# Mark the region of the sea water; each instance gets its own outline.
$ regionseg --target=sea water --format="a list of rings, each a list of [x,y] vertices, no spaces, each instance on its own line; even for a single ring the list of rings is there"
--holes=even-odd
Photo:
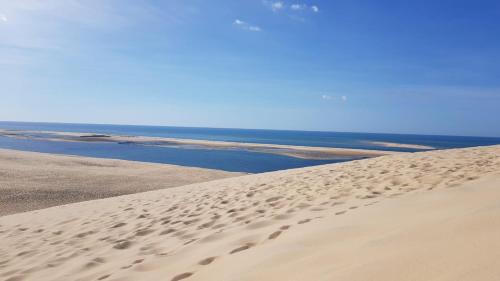
[[[0,122],[0,129],[72,132],[179,138],[190,139],[293,145],[402,151],[413,152],[417,149],[377,146],[370,142],[387,142],[430,146],[438,149],[457,148],[487,145],[500,144],[500,138],[449,136],[387,134],[333,132],[239,129],[204,128],[156,126],[79,124],[13,122]],[[273,154],[249,151],[242,149],[208,149],[177,147],[163,147],[128,144],[93,142],[71,142],[13,138],[9,137],[0,137],[0,148],[4,148],[40,152],[86,156],[170,164],[243,172],[255,173],[317,165],[353,160],[359,158],[351,158],[324,160],[303,159]]]

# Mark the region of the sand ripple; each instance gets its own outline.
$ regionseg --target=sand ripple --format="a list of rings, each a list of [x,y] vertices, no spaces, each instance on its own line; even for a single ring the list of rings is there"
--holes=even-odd
[[[66,205],[33,212],[0,217],[0,279],[15,280],[189,280],[205,269],[225,260],[248,253],[306,229],[311,224],[343,217],[387,200],[407,194],[454,187],[498,171],[500,166],[500,146],[427,152],[386,156],[364,160],[233,178],[144,193]],[[225,276],[214,273],[213,278],[220,281]]]

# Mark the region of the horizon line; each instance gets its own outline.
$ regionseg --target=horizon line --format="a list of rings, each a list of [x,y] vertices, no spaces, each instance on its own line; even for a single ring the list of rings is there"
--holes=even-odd
[[[334,131],[297,129],[278,129],[274,128],[270,129],[260,128],[247,128],[225,127],[214,127],[206,126],[208,127],[198,126],[187,126],[165,125],[141,124],[96,123],[69,122],[51,121],[27,121],[5,120],[0,120],[0,123],[28,123],[51,124],[81,125],[97,125],[120,126],[131,126],[154,127],[188,128],[200,129],[241,130],[279,131],[298,132],[311,132],[324,133],[367,134],[382,134],[391,135],[424,136],[459,137],[468,137],[485,138],[500,139],[500,136],[488,136],[468,135],[454,134],[448,135],[436,133],[427,134],[411,133],[399,133],[377,132],[348,131]]]

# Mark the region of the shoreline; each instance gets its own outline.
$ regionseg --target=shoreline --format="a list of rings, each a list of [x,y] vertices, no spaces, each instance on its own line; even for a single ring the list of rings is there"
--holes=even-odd
[[[106,134],[42,131],[24,131],[6,130],[0,129],[0,136],[43,140],[54,141],[95,142],[109,142],[121,144],[129,144],[185,148],[214,149],[239,149],[256,152],[282,155],[297,158],[315,160],[324,160],[348,158],[364,158],[405,153],[407,152],[402,152],[379,150],[357,149],[325,147],[302,146],[235,142],[186,139],[161,137],[133,136],[125,136]],[[46,136],[36,136],[36,134],[41,134]]]
[[[412,144],[406,144],[389,142],[377,141],[366,141],[366,143],[379,146],[386,147],[405,148],[423,150],[432,150],[436,149],[436,147],[424,145]]]

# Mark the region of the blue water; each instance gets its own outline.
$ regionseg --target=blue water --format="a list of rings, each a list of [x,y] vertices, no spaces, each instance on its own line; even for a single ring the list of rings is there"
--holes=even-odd
[[[457,136],[419,135],[364,133],[331,132],[305,131],[269,130],[245,129],[232,129],[210,128],[155,126],[117,125],[76,124],[56,123],[8,122],[0,122],[0,128],[18,130],[44,130],[49,131],[93,133],[161,137],[183,138],[188,139],[210,140],[261,143],[295,145],[350,148],[404,151],[415,151],[411,149],[383,147],[367,144],[367,141],[378,141],[411,144],[417,144],[435,147],[439,149],[454,148],[500,144],[500,138]]]
[[[366,142],[375,141],[426,145],[441,149],[500,144],[500,138],[445,136],[358,133],[294,131],[203,128],[149,126],[76,124],[11,122],[0,122],[0,128],[15,130],[31,130],[73,132],[164,137],[258,143],[350,148],[404,151],[416,151],[412,149],[380,147]],[[254,173],[339,162],[352,159],[318,160],[308,160],[278,155],[240,150],[197,149],[117,144],[118,143],[60,142],[0,137],[0,148],[6,148],[31,151],[98,157],[161,163]]]
[[[18,150],[95,157],[170,164],[223,170],[228,171],[256,173],[332,163],[341,162],[346,160],[309,160],[264,153],[258,153],[241,150],[222,150],[177,148],[109,143],[65,142],[25,139],[19,139],[7,137],[0,137],[0,148],[14,149]]]

